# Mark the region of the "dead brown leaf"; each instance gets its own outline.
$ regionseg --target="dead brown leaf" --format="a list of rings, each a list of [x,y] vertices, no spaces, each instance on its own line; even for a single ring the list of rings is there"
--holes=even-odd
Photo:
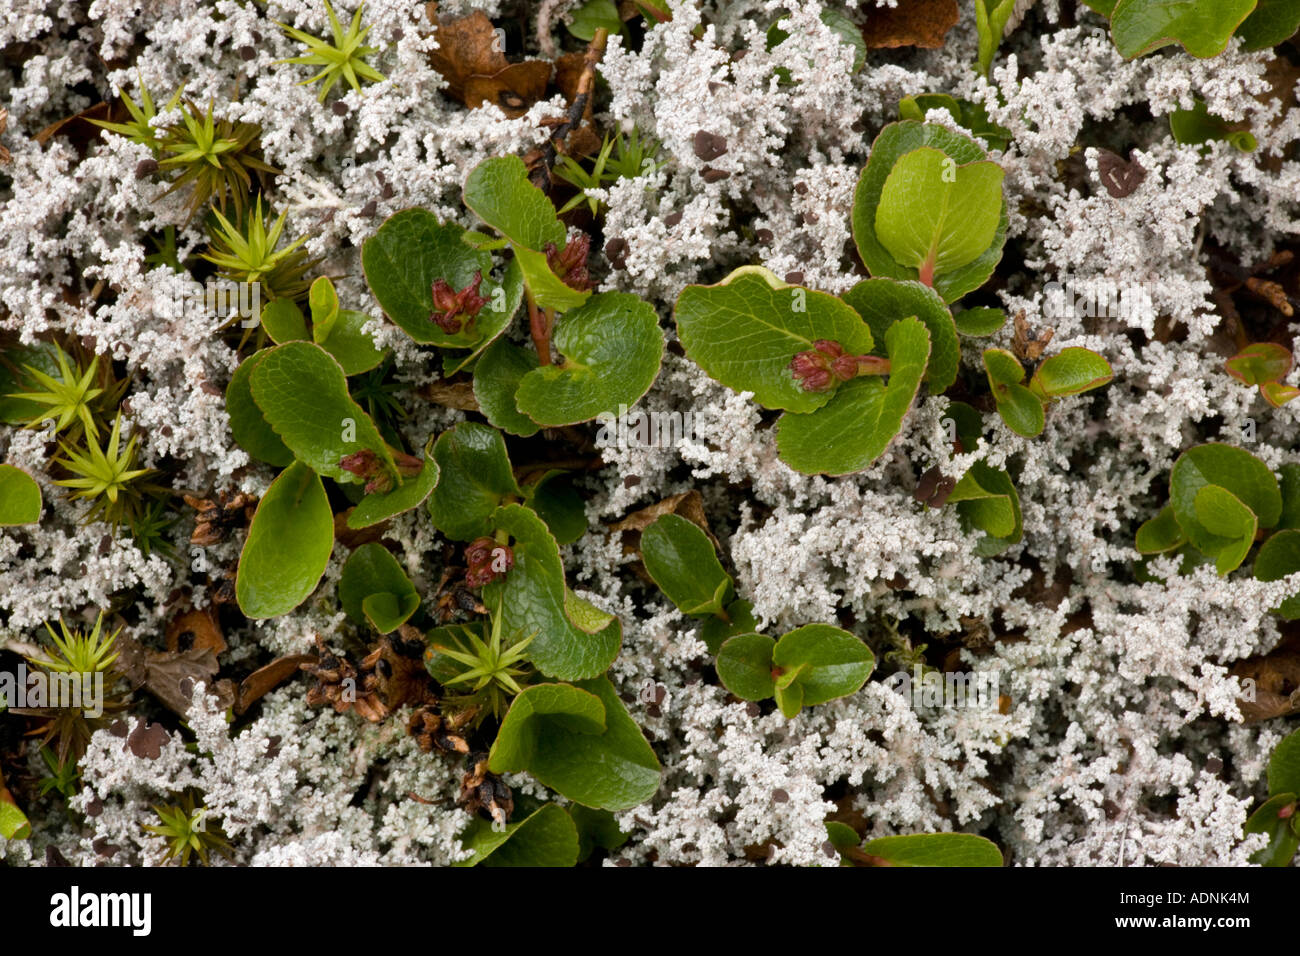
[[[203,609],[194,609],[172,619],[165,632],[165,640],[168,652],[177,652],[192,649],[211,649],[215,655],[221,654],[227,647],[214,608],[210,606]]]
[[[1239,698],[1238,703],[1245,722],[1249,724],[1300,712],[1300,624],[1287,624],[1289,634],[1273,651],[1237,662],[1229,672],[1243,682],[1248,680],[1254,682],[1254,699]]]
[[[255,702],[289,678],[300,672],[302,664],[316,660],[315,655],[288,655],[276,659],[255,671],[243,680],[240,685],[234,710],[236,714],[242,714]]]
[[[443,382],[430,383],[420,388],[420,395],[436,403],[449,408],[466,411],[479,411],[479,405],[474,394],[471,380],[451,383]]]
[[[440,47],[429,54],[430,63],[447,81],[446,93],[471,109],[490,103],[497,105],[512,119],[523,115],[532,104],[543,98],[552,72],[551,63],[541,60],[530,60],[512,64],[506,58],[491,20],[480,10],[468,16],[451,20],[437,19],[434,32]]]
[[[719,547],[717,539],[713,536],[704,513],[702,499],[698,490],[693,489],[688,492],[672,496],[632,513],[609,527],[612,532],[632,532],[624,537],[625,554],[639,548],[639,533],[664,514],[678,514],[700,527],[709,537],[715,548]]]
[[[82,156],[91,142],[99,136],[102,130],[90,120],[112,120],[114,111],[107,102],[100,102],[78,113],[55,122],[36,134],[33,138],[44,148],[54,136],[66,137],[73,145]]]
[[[235,688],[230,680],[213,680],[219,669],[215,652],[210,648],[191,648],[186,651],[162,651],[146,649],[136,638],[124,634],[116,641],[119,654],[117,666],[134,688],[144,687],[169,709],[184,717],[191,703],[196,683],[203,682],[222,707],[234,706]]]
[[[913,46],[930,49],[943,47],[947,32],[958,22],[960,15],[957,0],[902,0],[894,7],[871,7],[861,31],[868,47],[875,49]]]

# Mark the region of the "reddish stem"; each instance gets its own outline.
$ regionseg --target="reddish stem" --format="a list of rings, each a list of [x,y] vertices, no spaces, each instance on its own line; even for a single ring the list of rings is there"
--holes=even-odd
[[[530,331],[539,359],[539,363],[544,366],[552,365],[551,356],[550,341],[553,318],[553,312],[539,310],[531,294],[527,298]]]
[[[933,288],[934,284],[934,276],[935,262],[932,257],[920,266],[918,278],[920,282],[929,287]]]

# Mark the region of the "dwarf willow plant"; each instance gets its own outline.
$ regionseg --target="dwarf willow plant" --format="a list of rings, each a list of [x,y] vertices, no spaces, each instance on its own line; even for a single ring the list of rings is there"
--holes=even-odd
[[[1177,43],[1191,55],[1200,58],[1213,57],[1223,52],[1234,35],[1243,40],[1243,48],[1248,51],[1267,49],[1285,41],[1300,28],[1300,6],[1288,0],[1083,0],[1088,7],[1109,18],[1111,37],[1118,51],[1128,60]],[[980,4],[993,0],[976,0]]]
[[[1244,834],[1263,833],[1269,836],[1269,843],[1251,857],[1251,861],[1262,866],[1281,867],[1289,865],[1300,846],[1300,814],[1295,813],[1300,799],[1300,730],[1296,730],[1278,743],[1270,759],[1267,776],[1269,798],[1251,815],[1244,828]]]
[[[1170,496],[1168,505],[1138,529],[1135,545],[1139,553],[1145,556],[1172,552],[1182,557],[1184,570],[1212,561],[1220,575],[1226,575],[1244,564],[1258,540],[1262,538],[1254,556],[1253,572],[1258,581],[1277,581],[1300,569],[1300,464],[1286,464],[1280,468],[1280,480],[1262,461],[1243,449],[1222,443],[1208,443],[1186,450],[1174,464],[1169,480]],[[1275,611],[1288,620],[1300,619],[1300,593],[1284,601]]]

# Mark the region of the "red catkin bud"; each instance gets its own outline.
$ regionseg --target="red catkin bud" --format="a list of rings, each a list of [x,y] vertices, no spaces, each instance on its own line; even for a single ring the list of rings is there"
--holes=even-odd
[[[471,587],[480,587],[500,577],[510,570],[514,564],[513,552],[509,547],[487,536],[473,540],[465,549],[465,556],[467,567],[466,584]]]
[[[472,324],[473,320],[488,301],[478,294],[482,277],[481,270],[475,272],[473,279],[466,287],[459,291],[454,290],[444,279],[434,280],[431,289],[433,308],[428,319],[450,335],[459,332],[468,324]]]
[[[594,287],[589,275],[587,264],[591,239],[584,233],[580,233],[578,237],[567,243],[563,250],[558,250],[554,243],[547,243],[544,247],[548,265],[555,274],[568,286],[579,291],[585,291]]]
[[[854,355],[847,353],[839,343],[832,340],[816,340],[813,349],[797,353],[788,366],[804,391],[816,392],[827,391],[839,383],[861,375],[877,375],[888,374],[890,360],[868,355]]]

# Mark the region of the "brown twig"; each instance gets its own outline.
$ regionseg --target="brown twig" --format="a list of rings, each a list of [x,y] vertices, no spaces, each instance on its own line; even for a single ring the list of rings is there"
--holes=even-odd
[[[548,173],[552,168],[560,150],[570,132],[578,127],[591,99],[595,78],[595,69],[606,49],[608,30],[604,28],[596,29],[584,57],[583,68],[578,81],[575,97],[572,102],[565,122],[556,127],[547,143],[543,153],[543,161]]]

